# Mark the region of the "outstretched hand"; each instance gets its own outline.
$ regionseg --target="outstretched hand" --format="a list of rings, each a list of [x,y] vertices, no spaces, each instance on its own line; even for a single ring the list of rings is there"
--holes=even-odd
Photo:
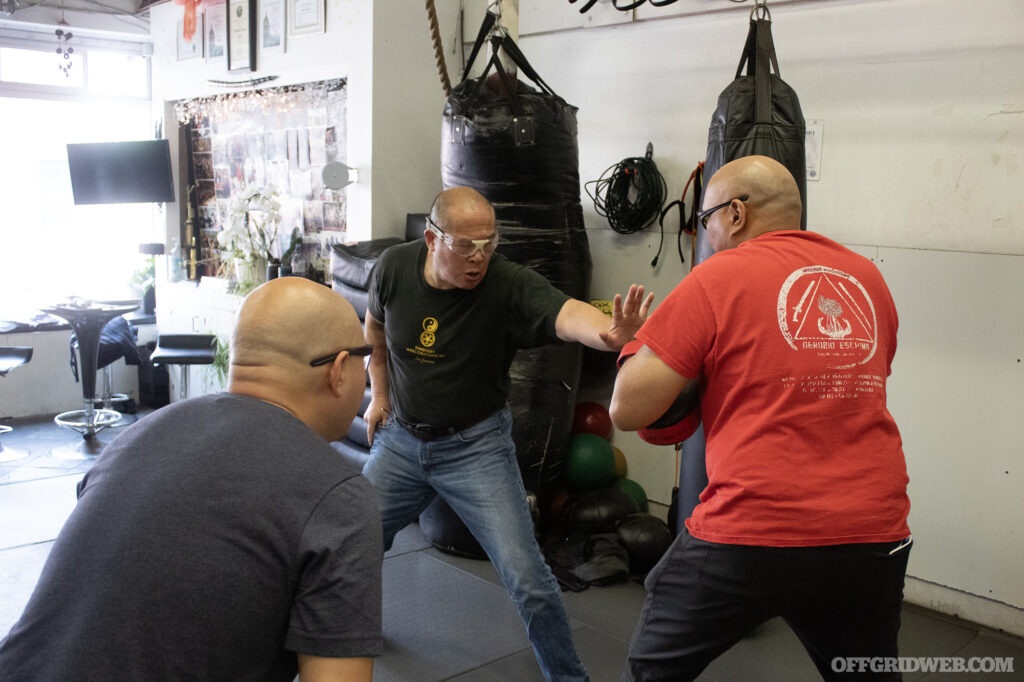
[[[612,322],[608,329],[600,334],[601,340],[612,350],[619,351],[625,343],[632,339],[646,320],[654,298],[653,292],[644,297],[645,290],[642,285],[632,284],[629,289],[624,300],[621,294],[616,294],[613,301]]]

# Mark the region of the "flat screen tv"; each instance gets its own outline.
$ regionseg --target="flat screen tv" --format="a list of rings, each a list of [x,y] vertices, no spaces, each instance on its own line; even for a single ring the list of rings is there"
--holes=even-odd
[[[168,141],[164,139],[152,140],[94,143],[68,143],[67,147],[70,175],[75,205],[92,204],[167,202],[174,202],[175,198]]]

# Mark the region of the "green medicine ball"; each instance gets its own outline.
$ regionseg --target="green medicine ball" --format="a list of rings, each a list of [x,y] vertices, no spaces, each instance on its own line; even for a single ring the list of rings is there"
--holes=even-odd
[[[623,478],[615,482],[615,487],[625,493],[635,501],[641,512],[647,513],[649,509],[648,499],[642,486],[631,479]]]
[[[564,475],[567,486],[574,491],[590,490],[609,484],[615,477],[615,459],[612,447],[608,441],[595,434],[581,433],[572,437],[564,466]]]

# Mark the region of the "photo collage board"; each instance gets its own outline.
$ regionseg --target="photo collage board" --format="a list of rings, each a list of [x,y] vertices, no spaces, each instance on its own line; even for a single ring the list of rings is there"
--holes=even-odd
[[[346,92],[344,79],[257,90],[186,103],[190,110],[199,112],[188,125],[192,183],[195,187],[196,224],[204,275],[222,275],[227,265],[219,261],[217,238],[233,196],[258,189],[267,194],[274,192],[280,202],[282,218],[273,254],[278,257],[287,250],[295,227],[302,236],[302,245],[294,250],[298,261],[313,267],[329,258],[331,245],[346,241],[346,189],[335,190],[325,187],[321,173],[326,163],[346,161]]]

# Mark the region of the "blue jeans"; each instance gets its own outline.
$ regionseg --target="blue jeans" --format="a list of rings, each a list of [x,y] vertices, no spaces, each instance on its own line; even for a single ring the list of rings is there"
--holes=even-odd
[[[548,680],[588,680],[576,651],[559,586],[538,547],[511,435],[512,415],[507,407],[465,430],[429,441],[421,441],[391,419],[376,431],[369,458],[363,472],[375,489],[379,499],[385,549],[390,548],[395,534],[416,519],[437,494],[455,511],[487,553],[519,611],[542,672]]]

